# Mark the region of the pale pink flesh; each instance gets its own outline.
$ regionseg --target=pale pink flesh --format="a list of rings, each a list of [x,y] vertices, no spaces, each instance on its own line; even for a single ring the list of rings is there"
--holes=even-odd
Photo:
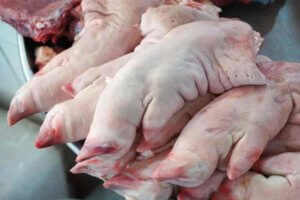
[[[244,181],[248,183],[247,178],[251,175],[245,175],[234,181],[237,184],[233,185],[233,181],[227,180],[227,184],[223,184],[219,190],[220,185],[226,177],[226,173],[222,172],[216,171],[205,183],[197,187],[193,188],[182,188],[178,197],[178,200],[209,200],[214,192],[218,191],[218,195],[216,195],[215,199],[225,199],[229,197],[233,197],[229,200],[234,200],[234,191],[238,191],[240,188],[244,188],[246,185]],[[287,124],[274,139],[269,142],[267,146],[262,155],[265,157],[268,156],[272,156],[284,153],[293,151],[295,152],[300,150],[300,126],[298,125]],[[259,160],[254,166],[254,170],[260,173],[261,164],[259,163],[265,162]],[[261,174],[270,175],[277,175],[277,173],[271,172],[266,173],[264,172]],[[282,168],[291,167],[291,165],[287,164],[289,166],[279,166]],[[253,189],[254,194],[260,191],[256,189]],[[265,199],[269,199],[271,197],[264,197]],[[236,197],[236,200],[242,199],[237,197]],[[228,187],[231,183],[232,187]],[[269,182],[273,181],[270,178]],[[284,163],[284,160],[280,161]],[[255,176],[259,176],[257,173]],[[253,200],[257,199],[253,197]],[[276,179],[273,180],[276,181]],[[273,183],[276,184],[276,182]]]
[[[143,15],[142,20],[141,27],[142,31],[146,36],[141,43],[136,49],[134,53],[138,58],[140,51],[141,51],[147,48],[161,39],[171,30],[175,27],[180,25],[194,21],[201,20],[215,20],[219,19],[215,16],[212,16],[201,10],[192,9],[192,8],[184,6],[176,6],[164,5],[166,6],[161,6],[157,8],[152,8],[147,10],[147,12]],[[79,85],[79,88],[81,87],[80,85],[86,85],[85,82],[89,82],[93,81],[93,76],[89,76],[87,75],[93,72],[92,71],[82,75],[83,78],[78,78],[76,85]],[[75,87],[73,87],[75,91],[77,90],[75,85]]]
[[[209,92],[218,94],[237,86],[252,84],[257,85],[265,83],[265,78],[257,68],[255,62],[256,50],[254,50],[255,43],[252,28],[243,22],[235,21],[214,22],[210,21],[200,21],[187,24],[174,29],[158,43],[148,48],[126,64],[117,74],[100,97],[93,122],[82,152],[79,156],[79,160],[96,155],[106,154],[102,152],[96,152],[91,149],[116,143],[119,150],[109,156],[114,157],[122,157],[130,147],[135,137],[136,128],[142,124],[144,135],[147,141],[157,136],[173,115],[183,107],[185,101],[190,101]],[[221,63],[221,66],[216,63]]]
[[[187,186],[194,186],[199,185],[207,179],[218,165],[223,164],[229,158],[227,174],[230,179],[236,179],[247,171],[259,157],[263,151],[268,141],[275,137],[286,123],[290,114],[294,114],[300,100],[293,98],[299,91],[300,64],[294,63],[270,62],[259,66],[269,80],[268,86],[260,87],[251,86],[234,89],[223,95],[210,104],[194,117],[185,128],[176,143],[168,158],[163,162],[157,171],[155,177],[161,180],[166,180],[172,183]],[[188,159],[186,155],[190,155]]]
[[[114,76],[117,72],[119,70],[135,55],[133,53],[129,53],[114,60],[106,63],[100,66],[91,68],[87,70],[83,73],[78,76],[70,83],[64,86],[63,85],[65,92],[71,93],[75,96],[95,81],[97,81],[99,78],[106,79],[105,84],[106,85]]]
[[[291,124],[287,124],[274,139],[270,142],[266,148],[263,153],[263,156],[266,156],[278,154],[286,152],[296,152],[300,151],[300,127],[299,125]]]
[[[299,199],[300,191],[299,189],[300,185],[300,176],[299,172],[300,166],[300,153],[291,153],[287,152],[282,154],[272,156],[259,160],[254,170],[258,172],[248,172],[241,177],[235,180],[227,180],[222,184],[217,193],[213,196],[212,200],[239,200],[243,199],[256,200],[295,200]]]
[[[192,117],[200,110],[210,102],[214,99],[214,95],[208,94],[206,96],[200,97],[193,101],[189,102],[187,102],[181,110],[174,114],[174,115],[169,121],[166,126],[157,137],[152,138],[147,141],[144,137],[141,143],[138,147],[137,150],[138,152],[142,152],[161,147],[167,143],[174,137],[180,133],[180,132]]]
[[[97,102],[106,85],[104,78],[101,78],[83,90],[73,99],[60,103],[55,106],[48,112],[46,117],[41,127],[38,135],[36,138],[36,147],[41,148],[63,143],[74,142],[85,139],[88,133],[90,125],[92,121]]]
[[[161,165],[154,176],[160,180],[165,180],[171,183],[183,186],[194,187],[203,183],[208,179],[220,163],[227,159],[228,155],[232,151],[229,161],[229,165],[227,171],[229,178],[233,179],[237,178],[247,171],[259,157],[267,144],[280,130],[286,123],[292,108],[292,101],[289,95],[279,89],[268,86],[244,86],[230,91],[216,99],[195,116],[187,125],[182,132],[175,144],[173,149],[167,159]],[[274,126],[269,126],[271,122]]]
[[[218,191],[219,188],[222,183],[226,177],[226,173],[218,171],[215,171],[213,175],[203,184],[202,185],[195,188],[180,188],[180,191],[178,195],[177,200],[210,200],[213,194]]]
[[[84,161],[77,163],[71,170],[72,173],[77,174],[81,173],[85,173],[98,178],[105,179],[110,178],[120,173],[121,170],[125,167],[126,167],[127,163],[133,160],[134,160],[136,152],[135,150],[137,142],[121,159],[106,159],[96,156],[93,157]]]
[[[83,0],[81,5],[83,10],[85,21],[85,26],[78,39],[71,48],[63,52],[54,58],[38,75],[34,77],[20,89],[12,101],[8,115],[8,121],[11,126],[19,120],[34,113],[47,111],[56,104],[70,98],[70,96],[65,94],[61,89],[62,86],[72,81],[75,77],[89,68],[97,66],[121,56],[133,50],[137,44],[141,41],[142,37],[138,27],[140,21],[141,15],[145,12],[148,7],[157,6],[163,3],[163,0],[143,0],[139,1],[131,0],[117,0],[113,1],[91,0]]]
[[[125,56],[118,58],[118,62],[125,64],[137,53],[156,43],[160,40],[170,31],[176,27],[181,25],[195,21],[202,20],[218,20],[218,13],[215,13],[215,15],[210,14],[200,9],[193,9],[189,7],[185,6],[173,5],[165,5],[155,8],[150,8],[142,15],[142,19],[140,27],[144,37],[140,44],[135,48],[134,53],[129,54]],[[72,92],[76,94],[86,87],[94,81],[100,76],[104,73],[108,76],[112,78],[117,71],[110,62],[115,62],[117,61],[112,61],[101,66],[92,68],[86,71],[74,79],[71,85]],[[106,65],[112,65],[107,69]],[[65,87],[68,88],[68,85]]]
[[[72,142],[83,139],[87,136],[89,129],[96,107],[96,103],[102,92],[106,86],[114,76],[137,52],[142,50],[151,45],[153,45],[148,41],[153,41],[157,39],[161,39],[167,32],[176,26],[198,19],[206,19],[208,18],[203,11],[194,9],[184,6],[160,6],[162,7],[148,9],[146,13],[143,15],[142,22],[144,28],[141,30],[147,34],[138,47],[138,51],[123,56],[98,67],[91,68],[79,76],[70,84],[68,84],[63,87],[64,91],[74,96],[78,94],[75,99],[69,100],[59,104],[52,108],[43,124],[40,132],[36,141],[36,146],[40,148],[60,143]],[[186,121],[184,117],[185,114],[185,108],[175,120],[171,120],[170,124],[174,124],[179,120],[183,121],[178,126],[173,128],[167,136],[171,137],[178,132],[177,129],[181,129]],[[197,101],[193,102],[186,106],[190,109],[186,111],[191,113],[196,111],[189,111],[193,105],[196,105],[195,109],[203,104],[207,104],[212,97],[212,95],[208,95]],[[169,139],[165,137],[165,141],[161,140],[162,144],[167,143]],[[60,129],[55,128],[60,126]]]
[[[259,66],[260,70],[264,73],[269,80],[280,82],[287,85],[290,89],[294,104],[293,109],[293,111],[289,118],[289,123],[298,124],[300,125],[300,78],[299,80],[300,74],[300,63],[288,62],[266,62],[259,64]]]
[[[154,180],[140,180],[125,174],[120,174],[122,175],[117,175],[117,176],[110,179],[104,183],[104,187],[108,189],[112,190],[122,196],[126,199],[131,200],[131,199],[138,200],[169,200],[170,197],[172,193],[172,186],[166,183],[159,182]]]
[[[108,180],[104,183],[104,187],[112,190],[118,193],[126,198],[140,200],[148,199],[151,200],[168,200],[172,193],[172,186],[166,183],[162,183],[151,179],[151,176],[159,164],[167,155],[168,151],[158,154],[151,158],[139,161],[135,161],[129,165],[118,175]]]
[[[74,99],[68,100],[58,104],[51,109],[47,114],[46,118],[43,123],[41,127],[40,131],[36,139],[36,146],[39,148],[47,147],[53,145],[63,143],[74,142],[80,140],[85,139],[89,131],[96,107],[98,100],[106,86],[110,77],[113,77],[116,72],[125,64],[123,63],[127,61],[131,58],[132,54],[128,54],[118,59],[107,63],[102,66],[88,70],[88,73],[93,72],[97,71],[98,78],[91,83],[87,84],[86,88],[78,90],[78,87],[82,87],[82,84],[76,85],[75,83],[75,87],[71,86],[73,92],[75,91],[79,91]],[[83,74],[85,76],[88,74]]]

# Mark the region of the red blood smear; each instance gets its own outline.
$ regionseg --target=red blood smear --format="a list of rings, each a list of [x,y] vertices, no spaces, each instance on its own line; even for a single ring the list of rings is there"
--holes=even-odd
[[[84,145],[84,147],[82,148],[80,153],[76,159],[76,162],[80,162],[87,159],[91,158],[93,156],[105,154],[113,154],[117,152],[118,150],[118,145],[114,144],[110,144],[112,145],[95,146],[91,145]]]
[[[105,147],[97,146],[99,147],[95,147],[91,148],[91,153],[94,154],[111,154],[115,153],[117,148],[113,146]]]
[[[256,149],[252,155],[250,157],[251,160],[256,161],[258,160],[262,152],[260,149]]]
[[[218,195],[213,197],[212,200],[234,200],[234,199],[231,194],[232,193],[231,188],[229,182],[226,182],[219,188]]]

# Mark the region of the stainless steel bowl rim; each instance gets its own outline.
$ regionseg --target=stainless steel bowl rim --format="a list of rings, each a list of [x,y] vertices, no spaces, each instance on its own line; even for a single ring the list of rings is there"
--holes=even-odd
[[[19,53],[21,62],[22,70],[25,77],[26,81],[28,81],[32,78],[34,73],[33,72],[29,63],[28,57],[26,49],[24,37],[22,35],[18,34],[17,39],[19,49]],[[65,144],[70,148],[72,152],[73,152],[77,155],[79,154],[80,148],[75,145],[76,144],[70,143]]]

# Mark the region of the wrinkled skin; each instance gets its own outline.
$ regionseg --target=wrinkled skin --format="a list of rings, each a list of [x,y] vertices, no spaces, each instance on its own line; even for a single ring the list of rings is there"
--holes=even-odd
[[[174,115],[168,122],[165,129],[163,130],[163,134],[157,135],[153,140],[149,141],[147,141],[144,137],[137,149],[138,152],[143,152],[160,147],[161,147],[166,144],[179,133],[182,129],[195,114],[210,102],[213,100],[214,96],[209,94],[207,94],[206,96],[200,97],[193,101],[187,102],[181,110],[174,114]]]
[[[109,156],[117,158],[123,156],[128,150],[134,141],[136,130],[141,124],[145,140],[151,141],[165,130],[169,119],[184,106],[185,102],[195,100],[198,96],[202,96],[209,92],[215,94],[219,94],[234,87],[251,84],[258,85],[265,83],[265,78],[258,69],[255,63],[257,44],[255,38],[255,34],[249,25],[242,22],[229,20],[220,22],[195,22],[180,26],[174,29],[158,43],[141,52],[138,57],[129,61],[116,75],[100,97],[88,137],[77,159],[79,161],[97,155],[111,154]],[[108,152],[108,148],[114,150]]]
[[[161,165],[154,176],[160,180],[164,180],[177,185],[188,187],[194,187],[202,184],[210,177],[217,167],[224,168],[224,164],[230,155],[227,173],[229,178],[233,179],[237,178],[247,171],[259,157],[268,142],[279,133],[287,121],[292,108],[292,100],[290,96],[283,91],[279,89],[263,86],[258,87],[246,86],[231,90],[218,98],[193,117],[183,130],[176,142],[173,149],[168,157]],[[272,122],[273,126],[269,126]]]
[[[169,128],[163,138],[162,137],[154,143],[150,143],[146,142],[144,138],[138,140],[138,144],[133,145],[130,149],[123,157],[119,158],[115,158],[96,156],[90,158],[83,161],[79,162],[75,165],[71,171],[76,174],[81,173],[86,173],[93,176],[100,178],[106,178],[116,174],[136,155],[136,151],[143,152],[140,158],[148,157],[165,150],[165,149],[169,148],[174,144],[174,140],[170,140],[176,135],[177,135],[184,126],[196,111],[200,109],[207,104],[213,99],[212,95],[207,95],[203,97],[200,97],[186,106],[172,118],[169,122]],[[37,140],[37,142],[40,137],[43,142],[47,136],[45,131]],[[114,151],[108,148],[107,151]],[[51,139],[50,142],[54,142]],[[38,142],[35,144],[39,144]]]
[[[153,177],[164,181],[183,186],[194,187],[203,183],[208,179],[217,167],[220,169],[227,169],[227,175],[229,179],[236,179],[248,171],[257,160],[270,140],[275,137],[284,126],[288,120],[289,116],[293,118],[300,102],[294,97],[299,90],[300,64],[296,63],[268,62],[260,65],[261,69],[269,80],[269,83],[265,86],[247,86],[234,89],[221,96],[207,106],[194,116],[192,120],[187,124],[175,144],[167,159],[163,161]]]
[[[142,36],[138,27],[141,17],[147,8],[161,5],[164,0],[143,0],[139,1],[131,0],[116,0],[112,1],[102,0],[83,0],[81,4],[85,22],[84,28],[80,34],[79,38],[70,49],[68,49],[58,55],[53,59],[34,77],[18,91],[12,101],[8,114],[8,123],[11,125],[25,117],[35,113],[47,111],[56,104],[70,98],[70,96],[63,92],[60,88],[65,84],[72,81],[75,77],[89,68],[97,66],[121,56],[133,50],[137,44],[141,41]]]
[[[136,49],[134,53],[128,54],[98,67],[91,68],[79,76],[70,84],[64,85],[64,91],[68,93],[72,96],[78,94],[75,98],[59,104],[53,107],[47,115],[41,128],[39,135],[36,140],[36,146],[40,148],[60,143],[72,142],[84,139],[88,134],[90,125],[96,108],[96,104],[107,84],[114,75],[136,54],[159,40],[175,27],[190,22],[200,20],[218,20],[217,16],[208,14],[205,10],[195,9],[182,5],[166,5],[155,8],[149,8],[142,18],[141,29],[145,36],[141,43]],[[170,122],[170,129],[179,122],[175,131],[167,132],[170,134],[165,134],[163,139],[156,138],[160,141],[151,144],[147,144],[147,148],[143,145],[147,149],[159,146],[167,143],[170,138],[180,131],[187,121],[196,111],[204,106],[212,99],[212,94],[191,102],[183,108],[177,116],[182,118],[173,118]]]
[[[264,157],[256,163],[253,169],[256,172],[248,172],[243,176],[238,179],[233,181],[227,180],[223,182],[218,192],[214,195],[213,200],[237,200],[241,199],[258,200],[270,199],[271,200],[295,200],[299,199],[300,191],[299,189],[300,185],[300,171],[299,173],[300,165],[300,153],[299,155],[300,147],[300,125],[287,124],[277,137],[270,142],[264,152]]]
[[[93,118],[93,114],[96,107],[97,101],[101,93],[104,89],[106,84],[104,78],[103,78],[96,81],[85,89],[74,98],[70,100],[66,101],[55,106],[48,112],[46,117],[41,127],[38,135],[35,141],[35,146],[38,148],[42,148],[58,144],[78,141],[86,138],[91,122]]]
[[[227,180],[222,184],[217,193],[213,196],[212,200],[238,200],[242,199],[257,200],[263,200],[267,199],[272,200],[295,200],[299,199],[300,191],[299,189],[300,185],[300,174],[299,170],[300,166],[300,153],[296,152],[294,153],[288,152],[264,158],[260,160],[256,163],[255,170],[257,172],[248,172],[237,180]]]
[[[213,21],[218,20],[218,13],[219,11],[217,7],[214,7],[216,11],[212,13],[205,7],[200,7],[196,9],[192,9],[191,7],[182,5],[165,5],[157,8],[149,8],[146,13],[142,15],[142,19],[140,27],[144,37],[140,44],[136,47],[133,54],[137,52],[141,51],[147,47],[152,45],[156,43],[162,39],[168,32],[177,27],[181,25],[196,21],[208,20]],[[87,70],[74,79],[71,85],[70,85],[74,93],[76,94],[80,91],[86,87],[102,75],[104,69],[100,66],[98,66]],[[124,65],[130,60],[124,56],[117,60],[123,60]]]
[[[159,164],[167,155],[168,151],[158,154],[151,158],[139,161],[135,161],[129,165],[118,175],[108,180],[104,183],[104,187],[112,190],[125,197],[125,199],[146,200],[168,200],[172,193],[172,186],[166,183],[159,182],[155,180],[151,179],[151,176]]]
[[[248,172],[238,179],[231,181],[228,178],[225,182],[226,177],[226,173],[217,171],[202,185],[194,188],[181,188],[178,196],[178,200],[209,200],[216,191],[215,199],[227,199],[234,200],[247,199],[251,200],[266,199],[272,199],[272,197],[276,199],[287,199],[287,192],[293,193],[297,192],[296,185],[298,181],[293,180],[292,178],[290,187],[286,187],[285,181],[284,179],[290,178],[291,174],[286,177],[282,174],[275,171],[282,170],[280,171],[291,169],[298,170],[299,167],[295,168],[294,162],[298,162],[299,158],[298,153],[288,155],[288,152],[300,152],[300,125],[287,124],[274,139],[270,141],[263,153],[262,159],[255,164],[254,167],[255,172]],[[274,166],[273,171],[269,170],[265,172],[261,170],[262,163],[271,162],[266,159],[273,160],[277,160],[282,163],[286,163],[286,165]],[[290,157],[294,160],[291,165],[288,161]],[[267,178],[263,175],[272,176],[272,178]],[[295,200],[298,198],[291,198],[288,200]],[[278,195],[276,194],[279,192],[284,192]],[[219,188],[222,183],[222,186],[219,190]],[[276,191],[278,187],[280,190]],[[277,154],[283,154],[280,156]]]
[[[56,105],[48,112],[46,117],[41,127],[38,135],[35,142],[37,148],[42,148],[57,144],[72,142],[74,142],[85,139],[89,131],[90,125],[92,121],[98,100],[101,94],[105,88],[109,79],[106,77],[113,77],[116,72],[120,69],[129,58],[131,58],[131,54],[122,57],[122,59],[117,59],[101,66],[101,74],[98,78],[85,88],[80,91],[74,98],[63,102]],[[67,87],[66,92],[67,90],[72,96],[74,91],[72,88],[71,90]]]
[[[222,183],[225,179],[226,177],[226,173],[219,171],[215,171],[213,175],[203,184],[197,187],[193,188],[180,188],[180,191],[178,195],[177,200],[210,200],[213,194],[218,191],[219,188]]]

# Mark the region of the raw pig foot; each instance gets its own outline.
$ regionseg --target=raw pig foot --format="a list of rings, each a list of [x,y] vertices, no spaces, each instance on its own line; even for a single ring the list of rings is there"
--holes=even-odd
[[[186,101],[192,101],[208,92],[218,94],[237,86],[250,84],[257,85],[263,84],[267,81],[255,64],[255,59],[257,52],[257,45],[254,32],[250,26],[242,22],[229,20],[221,22],[206,21],[193,22],[173,29],[169,34],[156,44],[139,53],[139,56],[132,59],[119,71],[100,97],[88,137],[77,160],[82,160],[95,155],[100,155],[106,153],[94,151],[93,148],[97,149],[103,145],[117,144],[117,150],[109,155],[116,158],[121,157],[127,152],[135,138],[136,129],[142,125],[144,137],[148,141],[160,134],[174,114],[182,108]]]
[[[217,167],[224,168],[228,161],[228,165],[227,174],[230,179],[236,179],[249,170],[259,157],[270,140],[275,137],[284,126],[288,120],[300,124],[297,117],[300,100],[294,97],[299,96],[300,82],[299,83],[300,71],[300,64],[296,63],[270,62],[265,62],[259,67],[269,80],[269,83],[265,86],[246,86],[234,89],[226,93],[218,98],[203,109],[189,122],[180,135],[168,157],[159,167],[154,177],[178,185],[191,187],[199,185],[206,181]]]
[[[140,21],[142,15],[148,7],[157,6],[162,4],[164,0],[143,0],[139,1],[131,0],[116,0],[112,1],[94,0],[83,0],[81,4],[85,22],[84,28],[80,34],[80,38],[74,44],[71,48],[55,56],[42,70],[39,74],[39,76],[35,76],[18,91],[11,104],[8,116],[8,123],[12,125],[23,118],[35,113],[47,111],[56,104],[71,98],[71,97],[62,91],[61,88],[64,84],[69,83],[78,75],[86,70],[86,69],[100,65],[123,55],[133,50],[142,39],[140,31],[137,25]],[[130,39],[127,38],[130,34]]]

